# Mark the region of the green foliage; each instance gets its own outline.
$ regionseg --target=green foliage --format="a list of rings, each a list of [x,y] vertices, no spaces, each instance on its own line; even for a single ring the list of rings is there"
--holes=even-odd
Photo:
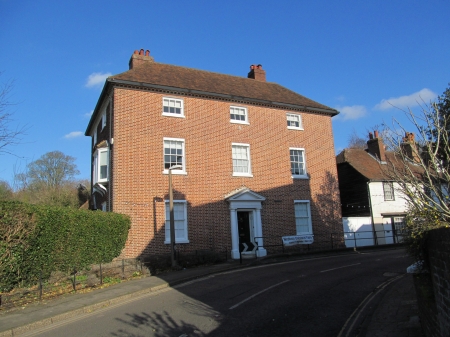
[[[428,269],[428,257],[427,242],[429,231],[442,227],[449,228],[449,224],[438,208],[424,206],[411,209],[405,219],[406,223],[407,234],[405,240],[406,246],[409,252],[413,257],[415,261],[419,263],[423,269]]]
[[[5,256],[0,262],[0,291],[7,291],[22,282],[26,284],[33,283],[40,277],[47,279],[53,271],[71,272],[75,269],[80,270],[85,268],[92,264],[109,262],[119,255],[125,244],[130,226],[130,219],[126,216],[109,212],[98,212],[68,208],[26,204],[18,202],[0,202],[0,257]]]

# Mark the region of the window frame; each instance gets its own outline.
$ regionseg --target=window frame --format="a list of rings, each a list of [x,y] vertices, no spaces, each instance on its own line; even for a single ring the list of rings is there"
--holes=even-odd
[[[106,111],[107,110],[103,111],[101,119],[101,130],[103,130],[106,126]]]
[[[312,235],[313,233],[312,224],[312,220],[310,204],[310,200],[294,200],[294,209],[295,225],[296,235],[303,235],[307,234]],[[298,204],[306,204],[307,208],[306,207],[308,214],[307,220],[308,224],[308,231],[306,232],[300,232],[297,226],[297,217],[296,212],[295,205]]]
[[[110,166],[109,157],[109,148],[105,147],[100,148],[96,149],[93,155],[93,180],[94,184],[97,183],[105,183],[109,181],[109,164]],[[101,167],[104,165],[100,165],[100,153],[103,153],[106,152],[106,178],[100,178],[101,172]]]
[[[394,189],[393,182],[382,182],[383,190],[384,201],[395,201],[395,194]],[[386,186],[390,186],[390,191],[386,189]],[[391,193],[391,197],[387,196],[387,193]]]
[[[232,172],[233,170],[232,176],[245,177],[253,177],[251,166],[250,146],[250,144],[242,143],[232,143]],[[247,166],[248,171],[247,173],[241,172],[235,172],[235,169],[234,160],[238,160],[239,158],[234,159],[233,154],[233,148],[236,147],[246,148],[247,158],[248,163]]]
[[[174,206],[174,210],[175,222],[176,220],[175,204],[183,204],[184,221],[183,224],[183,237],[179,239],[175,236],[175,244],[185,243],[189,243],[188,234],[188,228],[187,207],[187,200],[173,200]],[[164,244],[171,244],[170,231],[170,219],[169,200],[164,200],[164,205],[165,225],[164,229],[165,233],[165,239]],[[176,222],[175,224],[175,233],[176,231]],[[167,215],[169,211],[169,216]]]
[[[289,150],[290,167],[291,177],[294,179],[305,179],[309,178],[308,175],[306,161],[306,152],[304,148],[302,148],[290,147]],[[292,166],[293,162],[291,158],[292,156],[291,151],[302,151],[303,163],[303,168],[304,174],[294,174],[293,172],[293,168]]]
[[[287,125],[287,129],[292,130],[304,130],[302,120],[302,116],[299,114],[292,113],[286,112],[286,119],[288,124],[289,122],[289,117],[292,116],[298,117],[298,121],[299,125],[298,127],[296,126]]]
[[[162,115],[164,116],[180,118],[185,118],[184,105],[184,101],[182,98],[178,98],[166,96],[162,98]],[[181,112],[180,114],[167,112],[164,112],[165,102],[165,100],[167,100],[170,102],[171,100],[182,103],[181,104]],[[169,108],[171,107],[169,106],[168,106]]]
[[[171,170],[172,174],[177,175],[185,175],[187,174],[186,169],[186,162],[185,143],[185,139],[179,138],[164,137],[163,140],[163,174],[167,174],[169,173],[169,169],[167,168],[166,170],[165,165],[166,163],[165,158],[166,154],[165,153],[165,148],[166,150],[165,143],[166,141],[170,141],[181,142],[182,144],[182,169],[173,169]]]
[[[248,110],[246,107],[236,106],[230,106],[230,112],[229,110],[230,116],[230,123],[239,124],[244,124],[249,125]],[[241,109],[244,111],[244,115],[245,119],[243,121],[241,120],[236,120],[231,118],[232,113],[232,109]]]

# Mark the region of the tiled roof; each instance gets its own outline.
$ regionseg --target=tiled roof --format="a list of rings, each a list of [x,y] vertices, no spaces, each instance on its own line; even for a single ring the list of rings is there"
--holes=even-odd
[[[142,85],[146,84],[191,90],[210,94],[231,96],[232,99],[244,99],[263,101],[269,104],[280,105],[279,103],[298,106],[315,109],[334,115],[338,113],[336,110],[314,101],[277,84],[269,82],[264,82],[244,77],[234,76],[177,66],[153,62],[145,62],[145,63],[135,67],[125,72],[109,77],[108,81],[113,82],[118,80],[134,82]]]
[[[386,174],[382,171],[387,170],[387,165],[379,162],[376,158],[369,154],[366,150],[357,148],[350,148],[342,151],[336,158],[337,164],[347,163],[369,180],[375,181],[390,180]],[[386,162],[397,167],[401,170],[403,165],[401,161],[395,157],[394,153],[386,150]],[[413,172],[419,173],[423,171],[420,167],[411,163],[409,166]]]

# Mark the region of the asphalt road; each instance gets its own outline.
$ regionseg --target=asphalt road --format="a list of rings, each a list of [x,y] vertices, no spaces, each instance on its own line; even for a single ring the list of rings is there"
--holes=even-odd
[[[89,314],[84,315],[41,330],[37,330],[25,336],[118,336],[122,337],[153,336],[163,337],[172,336],[314,336],[322,337],[343,335],[343,327],[353,326],[355,331],[369,314],[376,300],[355,315],[355,310],[379,286],[399,274],[403,274],[411,261],[403,250],[390,250],[359,254],[343,255],[285,262],[232,271],[214,275],[141,297],[122,304]],[[349,325],[349,318],[358,316],[360,320]],[[348,336],[355,335],[345,330]]]

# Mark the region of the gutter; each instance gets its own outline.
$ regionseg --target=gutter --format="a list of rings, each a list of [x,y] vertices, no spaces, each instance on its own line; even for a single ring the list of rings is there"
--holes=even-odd
[[[198,90],[175,87],[160,85],[138,82],[122,80],[118,80],[111,78],[106,81],[113,83],[125,85],[129,85],[138,86],[146,88],[174,91],[190,94],[203,95],[225,99],[240,100],[255,103],[292,108],[302,110],[308,110],[321,113],[330,114],[332,117],[340,113],[337,110],[331,109],[325,109],[285,103],[271,101],[260,99],[255,99],[246,97],[217,93]]]

